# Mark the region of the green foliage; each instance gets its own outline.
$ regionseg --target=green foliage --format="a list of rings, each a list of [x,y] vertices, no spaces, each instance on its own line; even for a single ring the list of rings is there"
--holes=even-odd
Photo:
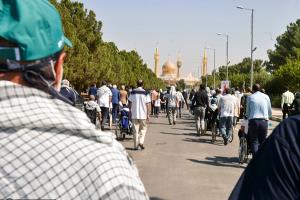
[[[286,32],[281,35],[277,38],[277,44],[275,44],[275,49],[274,51],[270,50],[268,52],[269,60],[270,60],[267,65],[267,69],[270,71],[273,71],[278,69],[282,66],[286,64],[288,60],[293,60],[298,59],[299,61],[300,55],[300,19],[298,19],[295,23],[291,23],[287,28]]]
[[[179,80],[176,84],[177,88],[181,91],[183,91],[186,87],[186,85],[183,79]]]
[[[73,42],[73,48],[69,49],[66,49],[67,55],[64,66],[64,78],[68,79],[75,88],[80,91],[83,91],[94,82],[98,84],[103,80],[116,84],[123,84],[131,86],[135,86],[138,79],[144,80],[145,88],[163,88],[164,84],[162,80],[158,79],[155,75],[146,65],[136,51],[120,51],[113,42],[106,42],[102,40],[102,22],[96,20],[95,12],[85,9],[83,3],[77,2],[73,2],[70,0],[60,0],[62,1],[51,0],[51,1],[59,11],[61,15],[66,36]]]
[[[228,68],[228,77],[231,83],[231,87],[246,87],[250,86],[250,76],[251,62],[250,58],[244,58],[241,62],[233,65],[229,65]],[[253,64],[254,68],[254,82],[257,83],[261,84],[263,88],[271,78],[271,75],[266,71],[265,62],[262,62],[264,61],[257,59],[259,60],[254,60]],[[216,87],[220,87],[221,81],[226,79],[226,66],[221,66],[216,74],[215,83],[216,81]],[[213,87],[213,75],[209,75],[208,78],[208,85],[209,87]],[[203,80],[205,81],[205,76]]]
[[[272,94],[280,94],[284,91],[284,87],[287,86],[289,87],[290,91],[294,92],[298,92],[300,89],[300,60],[287,60],[287,63],[274,72],[274,78],[268,83],[267,88]]]

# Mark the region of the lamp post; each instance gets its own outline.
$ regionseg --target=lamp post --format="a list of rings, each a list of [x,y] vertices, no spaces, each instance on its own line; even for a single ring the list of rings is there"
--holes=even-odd
[[[253,78],[254,80],[254,78],[253,69],[254,71],[253,67],[254,69],[253,62],[253,53],[256,49],[257,48],[253,48],[253,21],[254,9],[246,8],[242,6],[237,6],[238,9],[247,10],[247,11],[251,11],[251,71],[250,82],[250,86],[252,86],[254,82]]]
[[[226,80],[228,80],[228,66],[229,62],[228,57],[228,47],[229,49],[228,45],[229,46],[228,42],[229,38],[229,35],[228,34],[218,33],[216,34],[218,35],[222,36],[220,35],[226,36]]]
[[[213,83],[214,91],[216,89],[215,78],[216,69],[215,66],[215,53],[216,49],[214,48],[210,48],[206,47],[205,49],[209,50],[213,50],[214,56],[214,68],[213,72],[214,70],[213,77]]]

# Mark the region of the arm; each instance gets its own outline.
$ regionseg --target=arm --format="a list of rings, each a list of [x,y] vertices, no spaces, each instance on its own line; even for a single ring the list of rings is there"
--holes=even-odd
[[[283,111],[284,98],[284,94],[282,94],[281,103],[281,108]]]
[[[269,120],[272,116],[272,109],[270,99],[267,95],[268,109]]]
[[[249,100],[250,96],[248,96],[246,100],[247,104],[246,102],[247,106],[246,107],[246,112],[245,117],[248,119],[250,112],[250,107],[249,103],[250,101]]]
[[[147,120],[149,120],[151,111],[151,103],[147,103],[146,105],[147,109]]]
[[[194,107],[195,101],[196,98],[195,97],[195,94],[193,98],[192,97],[191,109],[195,108]]]

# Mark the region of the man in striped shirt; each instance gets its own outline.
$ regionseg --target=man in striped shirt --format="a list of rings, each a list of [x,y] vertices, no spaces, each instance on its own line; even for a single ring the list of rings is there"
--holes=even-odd
[[[138,200],[149,199],[133,162],[122,145],[115,140],[111,134],[97,130],[85,113],[66,103],[68,100],[59,93],[63,71],[63,64],[65,56],[63,49],[65,45],[72,46],[70,41],[64,36],[62,24],[59,14],[53,5],[47,0],[32,0],[28,1],[18,0],[11,1],[0,0],[0,108],[0,199],[72,199],[81,200],[92,199],[133,199]]]
[[[291,92],[290,92],[288,87],[285,87],[285,92],[282,94],[281,107],[283,115],[283,119],[287,118],[286,117],[286,115],[290,115],[289,111],[290,107],[292,104],[294,100],[294,94]]]

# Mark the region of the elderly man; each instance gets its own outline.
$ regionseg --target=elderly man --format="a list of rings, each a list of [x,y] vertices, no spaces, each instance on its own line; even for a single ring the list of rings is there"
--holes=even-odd
[[[288,87],[285,87],[285,91],[282,95],[281,103],[281,107],[283,115],[283,119],[285,119],[287,114],[289,117],[290,113],[290,109],[292,104],[294,100],[294,94],[291,92],[290,92]]]
[[[98,89],[97,94],[98,103],[101,109],[102,119],[101,125],[101,129],[104,130],[104,127],[107,120],[109,116],[110,109],[112,100],[112,93],[109,87],[107,87],[107,83],[106,81],[102,81],[101,87]]]
[[[223,91],[223,95],[218,103],[218,106],[220,114],[219,128],[222,135],[224,141],[224,145],[227,145],[228,143],[228,139],[229,141],[232,136],[233,129],[233,119],[235,115],[235,111],[236,105],[237,102],[235,97],[231,95],[231,89],[227,88],[226,87]]]
[[[63,75],[63,62],[66,55],[63,51],[65,44],[71,46],[70,41],[64,36],[61,19],[55,7],[46,0],[0,0],[0,96],[0,199],[135,199],[149,199],[138,175],[136,168],[124,149],[111,135],[98,131],[83,112],[66,103],[67,99],[58,93]]]
[[[76,95],[74,91],[70,86],[70,84],[68,80],[64,79],[62,82],[62,85],[60,90],[60,94],[64,96],[64,97],[70,101],[71,105],[75,106],[76,102]]]
[[[101,122],[101,110],[99,106],[95,101],[95,97],[94,95],[90,95],[89,97],[89,101],[85,102],[84,105],[84,110],[87,115],[91,121],[92,123],[96,125],[97,123],[96,124],[97,119],[97,117],[100,124]]]
[[[255,84],[252,88],[253,94],[248,97],[247,96],[247,101],[246,116],[249,121],[249,125],[248,123],[249,129],[248,134],[250,141],[251,150],[253,155],[255,155],[261,145],[265,140],[267,135],[268,127],[268,121],[270,117],[271,119],[272,114],[272,110],[271,106],[270,99],[267,95],[260,92],[260,88],[261,89],[259,84]]]

